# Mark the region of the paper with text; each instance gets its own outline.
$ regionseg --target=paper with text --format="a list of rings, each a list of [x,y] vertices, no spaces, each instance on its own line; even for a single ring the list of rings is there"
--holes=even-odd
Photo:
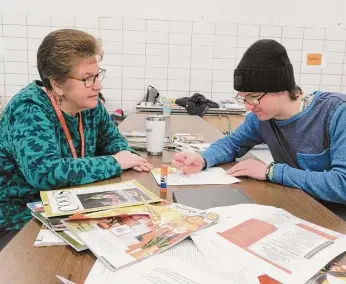
[[[197,239],[202,236],[234,257],[243,265],[250,268],[254,267],[259,272],[263,271],[271,277],[283,283],[305,283],[331,260],[346,250],[346,237],[341,234],[321,227],[298,218],[281,209],[271,207],[271,209],[261,212],[257,210],[252,211],[252,213],[234,214],[221,222],[200,232],[196,236]],[[255,207],[259,205],[246,205],[246,208]],[[239,211],[242,205],[236,205]]]

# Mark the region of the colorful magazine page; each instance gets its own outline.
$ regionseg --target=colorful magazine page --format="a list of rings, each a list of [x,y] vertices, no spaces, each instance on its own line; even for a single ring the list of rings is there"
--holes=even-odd
[[[135,180],[131,181],[102,185],[94,185],[85,187],[71,188],[59,190],[45,191],[40,191],[41,198],[44,205],[45,213],[47,217],[70,215],[72,215],[78,212],[82,213],[98,211],[112,208],[123,207],[142,204],[144,200],[149,203],[157,202],[162,200]]]
[[[130,213],[124,214],[124,210],[129,208],[122,208],[89,214],[83,215],[81,219],[75,218],[66,219],[63,221],[73,234],[83,241],[95,255],[102,262],[112,271],[150,256],[155,255],[173,246],[197,231],[213,224],[218,220],[219,215],[212,212],[207,212],[174,203],[167,205],[149,205],[136,208],[137,213]]]
[[[64,219],[69,217],[69,215],[61,216],[49,217],[48,220],[49,223],[51,228],[55,231],[63,231],[68,229],[66,227],[61,221]]]
[[[39,213],[31,212],[32,216],[34,217],[42,223],[57,236],[64,240],[67,243],[77,251],[81,251],[86,250],[88,249],[82,241],[80,240],[70,232],[68,231],[60,231],[58,232],[53,230],[50,226],[48,220],[44,217],[44,213]]]
[[[344,253],[333,260],[327,265],[318,273],[307,282],[306,284],[337,284],[342,283],[346,284],[346,253]]]

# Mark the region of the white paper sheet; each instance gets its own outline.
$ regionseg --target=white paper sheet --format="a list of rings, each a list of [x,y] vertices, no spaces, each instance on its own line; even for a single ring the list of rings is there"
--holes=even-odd
[[[54,246],[67,245],[67,242],[66,242],[58,236],[51,231],[44,225],[42,225],[42,227],[34,243],[34,246],[37,247],[50,246]]]
[[[170,172],[168,173],[167,180],[167,186],[180,185],[210,185],[227,184],[231,184],[235,183],[240,182],[240,180],[227,174],[227,173],[224,169],[217,167],[213,167],[197,173],[185,174],[173,168],[170,168]],[[160,184],[161,182],[161,178],[160,169],[154,169],[151,171],[157,183]]]
[[[75,284],[75,282],[73,282],[65,278],[58,275],[55,276],[62,282],[60,283],[67,284]]]
[[[253,276],[251,281],[247,271],[241,267],[237,268],[231,267],[228,269],[220,269],[206,259],[193,244],[191,240],[186,240],[178,245],[154,257],[145,260],[139,263],[126,268],[121,269],[115,272],[108,270],[101,262],[97,261],[89,274],[85,284],[114,283],[120,283],[123,278],[129,283],[144,283],[180,284],[183,283],[204,284],[216,283],[221,284],[226,283],[249,284],[258,283]],[[159,278],[161,282],[156,282]],[[152,280],[154,277],[156,280]]]

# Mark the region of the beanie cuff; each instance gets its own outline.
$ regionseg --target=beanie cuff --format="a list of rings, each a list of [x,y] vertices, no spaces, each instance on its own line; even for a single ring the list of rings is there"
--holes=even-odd
[[[281,68],[269,69],[245,69],[239,68],[235,69],[234,74],[234,90],[242,92],[276,92],[287,91],[292,89],[296,86],[294,76],[293,67],[291,63],[288,63],[287,65]]]

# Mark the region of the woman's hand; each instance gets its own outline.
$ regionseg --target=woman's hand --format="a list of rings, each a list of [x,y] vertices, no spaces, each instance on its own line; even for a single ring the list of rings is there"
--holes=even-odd
[[[122,170],[124,170],[132,168],[137,171],[150,171],[153,167],[153,165],[149,163],[146,159],[138,155],[131,153],[130,151],[124,150],[125,151],[120,151],[120,152],[113,156],[121,166]]]

